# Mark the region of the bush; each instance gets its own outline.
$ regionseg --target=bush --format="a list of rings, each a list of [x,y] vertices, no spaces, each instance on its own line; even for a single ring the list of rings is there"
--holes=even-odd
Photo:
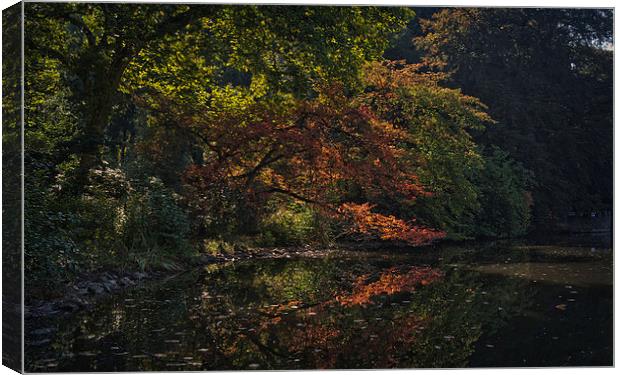
[[[142,268],[148,267],[149,263],[169,257],[175,258],[188,255],[191,249],[188,239],[190,230],[190,223],[186,213],[178,203],[178,197],[163,185],[159,179],[151,177],[145,185],[130,193],[117,225],[122,239],[122,243],[130,259],[135,259]]]
[[[189,242],[190,224],[184,209],[179,205],[177,196],[157,179],[153,178],[143,183],[132,182],[121,169],[103,168],[91,171],[88,184],[83,194],[77,195],[66,188],[68,184],[61,174],[53,186],[45,175],[30,174],[26,180],[27,186],[25,224],[27,228],[25,242],[25,264],[31,295],[45,293],[51,283],[61,284],[75,277],[78,273],[95,271],[104,268],[129,269],[157,267],[172,269],[180,269],[175,260],[188,255],[191,248]]]
[[[25,246],[25,270],[28,274],[29,290],[35,294],[53,289],[49,285],[60,284],[71,279],[80,272],[96,270],[110,259],[115,259],[114,250],[118,245],[118,236],[114,229],[119,200],[100,191],[97,186],[89,186],[86,194],[76,195],[62,189],[60,184],[49,185],[49,176],[39,173],[29,173],[26,179]]]

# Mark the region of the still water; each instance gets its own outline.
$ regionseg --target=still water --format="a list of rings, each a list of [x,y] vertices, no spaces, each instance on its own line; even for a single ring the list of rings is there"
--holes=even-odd
[[[28,342],[48,342],[44,345],[26,345],[27,372],[108,371],[355,368],[417,368],[557,366],[571,365],[611,366],[613,354],[612,256],[609,242],[566,238],[561,241],[448,245],[412,251],[392,250],[366,252],[334,251],[324,256],[253,260],[208,267],[158,281],[109,297],[92,310],[69,317],[28,321],[27,330],[42,333],[29,336]]]

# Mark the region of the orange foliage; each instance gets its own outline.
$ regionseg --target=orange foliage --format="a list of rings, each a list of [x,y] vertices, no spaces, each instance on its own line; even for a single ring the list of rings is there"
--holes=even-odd
[[[222,199],[227,194],[243,201],[245,207],[259,207],[274,193],[312,204],[334,217],[352,221],[351,233],[375,236],[384,240],[400,240],[412,245],[423,244],[444,236],[442,232],[415,226],[403,220],[370,212],[371,205],[341,205],[341,199],[353,188],[370,202],[386,198],[396,202],[411,202],[420,196],[429,194],[420,183],[414,173],[415,167],[402,147],[408,140],[408,132],[380,118],[361,101],[346,96],[343,86],[335,84],[321,89],[317,99],[297,102],[286,109],[277,109],[271,104],[255,104],[239,112],[211,114],[206,109],[194,108],[190,109],[163,99],[156,103],[156,110],[168,124],[173,124],[201,140],[205,147],[204,163],[191,165],[183,174],[189,200],[205,212],[214,212],[212,200]]]
[[[371,212],[373,206],[367,203],[361,204],[347,203],[340,206],[339,211],[350,224],[347,233],[360,235],[364,237],[377,237],[383,240],[400,241],[404,241],[412,245],[421,245],[445,237],[445,232],[433,230],[408,223],[391,215],[385,215]]]
[[[209,151],[209,160],[203,165],[195,165],[186,170],[185,181],[199,190],[223,181],[245,194],[271,194],[276,193],[328,207],[333,204],[332,199],[342,193],[342,182],[359,186],[368,197],[387,195],[412,200],[425,192],[403,158],[404,151],[398,146],[407,138],[407,133],[378,118],[367,108],[344,96],[342,87],[336,85],[323,90],[321,100],[299,101],[296,106],[285,113],[275,113],[258,105],[251,109],[251,113],[228,114],[222,118],[204,118],[199,114],[182,115],[176,122],[188,128],[207,143]]]

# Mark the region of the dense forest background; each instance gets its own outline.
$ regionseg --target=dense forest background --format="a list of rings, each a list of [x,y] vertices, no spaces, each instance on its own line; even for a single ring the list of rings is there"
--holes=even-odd
[[[454,239],[518,237],[536,229],[554,230],[568,217],[611,211],[612,193],[613,11],[592,9],[526,9],[245,6],[26,3],[25,67],[26,261],[28,291],[47,290],[78,273],[106,268],[179,268],[199,254],[233,251],[237,248],[333,243],[337,241],[381,240],[420,246],[443,238]]]

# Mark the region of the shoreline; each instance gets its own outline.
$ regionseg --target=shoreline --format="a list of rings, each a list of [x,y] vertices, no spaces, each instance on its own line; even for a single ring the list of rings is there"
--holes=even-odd
[[[140,286],[147,282],[155,281],[189,271],[196,268],[217,264],[224,264],[253,259],[265,259],[290,258],[294,256],[321,257],[328,255],[336,249],[345,249],[345,246],[331,247],[314,247],[307,245],[300,246],[265,248],[256,248],[242,251],[238,250],[233,253],[212,255],[203,254],[184,263],[182,269],[166,270],[160,269],[145,271],[125,271],[111,270],[88,273],[72,282],[66,283],[61,297],[48,299],[34,299],[25,306],[25,318],[42,318],[60,315],[70,315],[83,310],[87,310],[98,303],[102,299],[111,295],[125,291],[131,288]]]

